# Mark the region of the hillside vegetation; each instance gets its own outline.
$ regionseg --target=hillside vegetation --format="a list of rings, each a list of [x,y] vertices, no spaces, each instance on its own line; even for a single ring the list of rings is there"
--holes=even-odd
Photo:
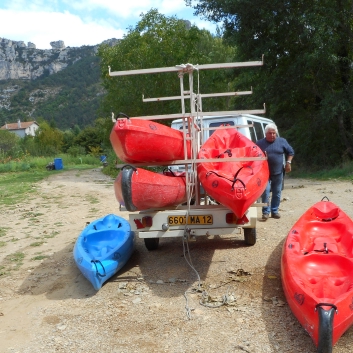
[[[0,81],[0,91],[10,91],[10,97],[7,109],[3,107],[0,111],[0,124],[2,125],[6,122],[15,122],[19,119],[22,121],[37,120],[42,118],[54,124],[59,128],[63,130],[77,125],[83,127],[92,124],[97,117],[101,99],[104,94],[104,90],[101,85],[100,78],[100,69],[99,65],[100,59],[94,54],[93,47],[76,48],[77,56],[76,61],[69,62],[67,68],[59,72],[49,75],[49,72],[45,72],[43,76],[33,81],[13,80]]]

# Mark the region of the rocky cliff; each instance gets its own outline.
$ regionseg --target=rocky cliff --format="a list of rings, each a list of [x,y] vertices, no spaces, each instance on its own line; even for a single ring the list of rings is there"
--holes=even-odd
[[[100,83],[100,75],[99,58],[96,54],[99,46],[66,47],[62,40],[50,42],[52,49],[46,50],[36,49],[35,44],[31,43],[26,44],[22,41],[14,41],[0,37],[0,126],[6,122],[15,122],[19,119],[23,121],[41,118],[50,121],[54,121],[58,127],[63,128],[76,124],[84,126],[92,122],[96,117],[100,102],[105,93]],[[104,44],[113,45],[118,43],[117,39],[104,40]]]
[[[46,50],[36,49],[35,44],[30,42],[26,45],[23,41],[14,41],[0,37],[0,80],[18,79],[23,80],[34,80],[44,75],[48,75],[59,72],[83,57],[82,48],[71,47],[66,47],[62,40],[50,42],[52,49]],[[85,55],[95,55],[98,45],[94,46],[85,46]],[[117,43],[118,39],[112,39],[104,41],[112,45]]]

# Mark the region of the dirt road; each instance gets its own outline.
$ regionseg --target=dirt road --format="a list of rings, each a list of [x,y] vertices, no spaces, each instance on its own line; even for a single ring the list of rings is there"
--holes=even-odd
[[[79,272],[73,260],[72,251],[76,239],[86,224],[111,212],[128,219],[128,212],[119,212],[113,189],[113,180],[103,175],[100,169],[85,171],[52,172],[46,180],[34,186],[36,191],[31,198],[13,207],[0,206],[1,219],[0,234],[0,340],[0,353],[103,352],[122,353],[141,352],[204,353],[223,352],[273,352],[312,353],[316,351],[309,337],[295,319],[285,301],[280,280],[280,259],[282,244],[290,228],[305,210],[326,196],[353,217],[353,182],[330,181],[321,182],[293,179],[287,179],[280,209],[281,219],[262,222],[258,209],[257,244],[250,247],[244,245],[243,236],[208,239],[201,237],[189,244],[189,252],[194,269],[185,261],[182,239],[174,238],[161,241],[158,251],[148,252],[141,239],[137,239],[135,252],[126,266],[97,292]],[[335,346],[334,353],[352,353],[353,329],[349,329]]]

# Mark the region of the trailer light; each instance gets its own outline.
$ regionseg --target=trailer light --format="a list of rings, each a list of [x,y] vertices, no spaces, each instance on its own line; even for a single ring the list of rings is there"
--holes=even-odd
[[[237,220],[237,218],[235,214],[233,213],[227,213],[226,216],[226,223],[229,224],[236,224]]]
[[[137,229],[142,229],[147,227],[151,227],[153,223],[152,218],[151,216],[145,216],[141,218],[143,219],[134,219],[135,224]]]
[[[142,218],[142,222],[144,226],[145,227],[151,227],[153,223],[152,217],[150,216],[145,216]]]
[[[226,223],[229,224],[236,224],[241,225],[245,224],[249,222],[249,221],[245,214],[242,218],[237,218],[237,216],[233,213],[227,213],[226,216]]]

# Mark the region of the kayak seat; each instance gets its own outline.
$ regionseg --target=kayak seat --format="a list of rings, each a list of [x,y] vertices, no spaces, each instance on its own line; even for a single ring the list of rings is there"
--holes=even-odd
[[[339,208],[330,203],[325,202],[321,202],[316,206],[313,207],[313,212],[317,218],[321,220],[328,221],[332,220],[338,217],[339,215]]]
[[[308,252],[322,248],[324,243],[331,244],[331,249],[335,252],[340,252],[351,258],[353,243],[353,234],[348,230],[346,225],[342,223],[334,222],[309,221],[298,231],[298,235],[302,250]]]
[[[112,246],[106,245],[97,246],[95,245],[88,245],[85,250],[93,259],[97,259],[106,258],[114,251],[114,248]]]

